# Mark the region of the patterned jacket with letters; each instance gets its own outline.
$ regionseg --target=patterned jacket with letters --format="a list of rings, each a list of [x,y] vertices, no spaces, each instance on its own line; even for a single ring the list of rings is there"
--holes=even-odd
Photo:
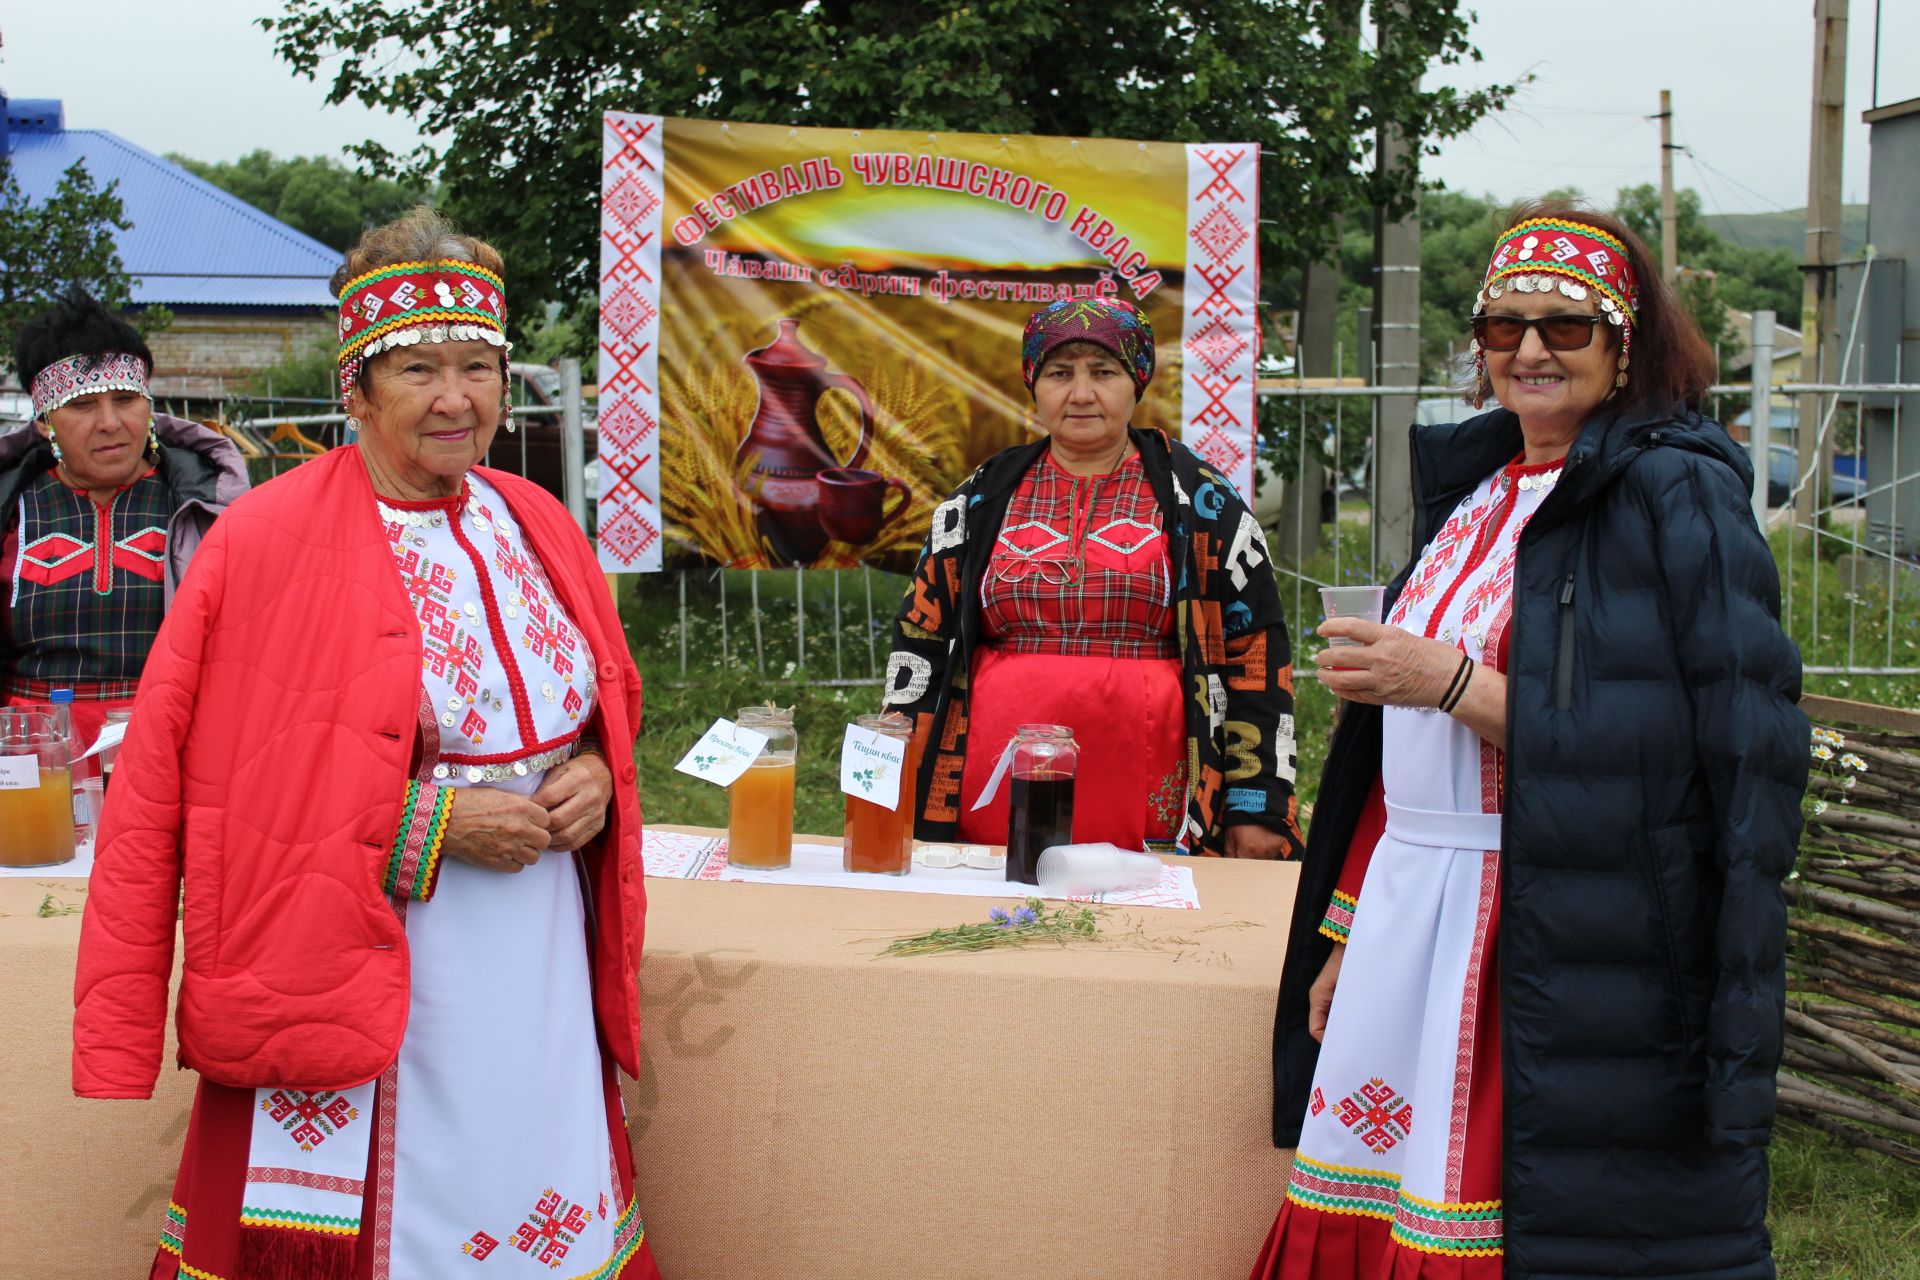
[[[1184,676],[1187,771],[1182,851],[1217,856],[1223,852],[1227,826],[1256,822],[1288,837],[1290,858],[1301,848],[1294,791],[1296,760],[1290,644],[1279,593],[1260,528],[1235,488],[1194,453],[1157,430],[1129,429],[1161,512],[1175,578],[1176,630]],[[929,537],[895,623],[886,681],[886,705],[912,716],[923,751],[916,786],[916,835],[924,839],[952,839],[957,829],[969,718],[969,672],[981,634],[980,583],[1013,492],[1048,444],[1043,440],[1006,449],[987,460],[933,514]]]

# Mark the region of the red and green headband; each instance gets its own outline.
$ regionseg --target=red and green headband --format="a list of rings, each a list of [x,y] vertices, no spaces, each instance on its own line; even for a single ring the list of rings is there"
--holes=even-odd
[[[352,388],[365,361],[383,351],[424,342],[481,341],[506,352],[504,283],[498,275],[473,263],[455,260],[396,263],[364,274],[348,282],[340,293],[340,344],[337,358],[343,398]]]
[[[1477,316],[1509,290],[1522,293],[1558,292],[1573,301],[1585,301],[1591,292],[1601,315],[1621,333],[1621,353],[1614,387],[1624,387],[1633,330],[1639,303],[1638,286],[1625,243],[1600,228],[1568,219],[1540,218],[1521,222],[1504,233],[1497,244],[1472,312]],[[1476,340],[1471,346],[1477,371],[1484,370],[1485,357]]]

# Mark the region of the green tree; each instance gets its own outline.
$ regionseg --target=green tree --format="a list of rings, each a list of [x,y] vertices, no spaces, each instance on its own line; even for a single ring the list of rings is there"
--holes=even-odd
[[[1676,286],[1681,302],[1711,344],[1728,350],[1739,342],[1738,326],[1727,313],[1728,306],[1747,311],[1770,308],[1789,326],[1797,323],[1801,287],[1799,267],[1792,253],[1778,249],[1749,248],[1730,243],[1715,232],[1702,215],[1700,194],[1690,188],[1675,193],[1677,250],[1682,271]],[[1646,242],[1658,261],[1661,241],[1660,206],[1658,190],[1649,183],[1619,190],[1614,212]]]
[[[294,71],[313,77],[332,63],[331,102],[357,101],[414,119],[427,142],[401,156],[369,143],[356,150],[380,173],[442,183],[446,210],[499,245],[511,266],[518,317],[541,317],[550,299],[571,307],[595,291],[601,113],[612,109],[784,124],[1259,142],[1262,147],[1262,253],[1268,276],[1291,289],[1302,264],[1328,248],[1341,215],[1381,202],[1398,211],[1410,207],[1418,185],[1412,161],[1379,176],[1370,170],[1375,129],[1392,120],[1432,147],[1505,103],[1508,86],[1469,92],[1418,87],[1430,62],[1475,58],[1458,0],[1414,0],[1382,11],[1384,53],[1357,37],[1363,0],[1217,0],[1203,4],[1153,0],[1101,9],[992,0],[822,0],[804,5],[758,0],[677,0],[641,6],[602,0],[530,5],[521,0],[289,0],[284,15],[261,21]]]
[[[336,250],[344,252],[367,226],[381,224],[422,200],[429,190],[426,186],[355,172],[336,160],[319,156],[282,159],[265,150],[255,150],[232,162],[203,162],[173,153],[168,159],[216,186]]]
[[[1613,212],[1646,243],[1654,261],[1663,267],[1660,199],[1658,189],[1650,183],[1619,189]],[[1677,251],[1680,266],[1701,266],[1704,256],[1720,244],[1720,239],[1707,225],[1702,216],[1700,195],[1692,189],[1681,189],[1675,193]]]
[[[113,233],[132,228],[112,182],[99,189],[81,161],[72,164],[46,201],[30,203],[12,171],[9,158],[0,153],[0,362],[8,361],[17,329],[69,285],[79,285],[108,306],[128,307],[132,283],[117,252]],[[149,307],[136,321],[145,333],[164,328],[171,318],[165,308]]]
[[[1719,295],[1728,306],[1747,311],[1773,309],[1780,320],[1791,327],[1798,325],[1802,290],[1802,276],[1797,255],[1784,249],[1747,247],[1722,240],[1702,255],[1701,264],[1716,273]]]

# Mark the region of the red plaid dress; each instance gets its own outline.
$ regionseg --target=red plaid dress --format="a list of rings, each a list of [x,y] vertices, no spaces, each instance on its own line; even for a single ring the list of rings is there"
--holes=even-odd
[[[1076,477],[1060,469],[1047,452],[1035,463],[1012,496],[980,587],[985,640],[973,664],[972,726],[962,785],[961,839],[998,845],[1007,839],[1007,787],[978,811],[967,808],[982,791],[1016,725],[1055,722],[1073,727],[1080,748],[1073,838],[1136,849],[1175,838],[1186,797],[1180,654],[1175,633],[1175,596],[1162,515],[1137,455],[1102,477]]]
[[[15,510],[0,514],[8,528],[0,540],[0,562],[8,576],[6,594],[0,597],[0,623],[11,659],[3,673],[6,704],[45,703],[55,688],[71,688],[75,694],[72,716],[75,738],[83,749],[96,738],[107,711],[128,708],[165,609],[164,575],[171,502],[157,470],[149,468],[102,505],[60,481],[53,468],[23,486]]]

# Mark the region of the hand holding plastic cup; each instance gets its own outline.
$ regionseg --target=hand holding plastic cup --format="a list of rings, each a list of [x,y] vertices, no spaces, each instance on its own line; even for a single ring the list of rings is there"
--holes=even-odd
[[[1377,623],[1382,621],[1385,587],[1380,585],[1361,586],[1334,586],[1319,588],[1326,618],[1356,618]],[[1328,637],[1329,646],[1356,645],[1358,641],[1345,637]]]

